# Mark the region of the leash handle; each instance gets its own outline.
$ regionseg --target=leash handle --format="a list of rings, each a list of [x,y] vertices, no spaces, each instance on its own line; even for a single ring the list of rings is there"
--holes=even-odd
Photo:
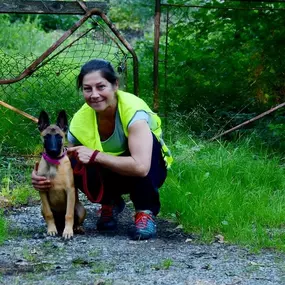
[[[97,162],[95,160],[97,156],[100,151],[96,150],[95,150],[91,156],[89,161],[88,164],[93,164]]]

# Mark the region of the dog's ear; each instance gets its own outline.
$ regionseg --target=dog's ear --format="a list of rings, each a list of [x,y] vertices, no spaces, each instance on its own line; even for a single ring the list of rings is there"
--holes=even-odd
[[[44,129],[46,129],[50,124],[50,122],[48,114],[43,110],[44,111],[41,111],[38,121],[38,128],[41,133]]]
[[[57,122],[58,123],[56,123],[58,127],[60,127],[61,130],[65,132],[67,131],[68,127],[68,122],[66,112],[63,110],[61,110],[58,115]]]

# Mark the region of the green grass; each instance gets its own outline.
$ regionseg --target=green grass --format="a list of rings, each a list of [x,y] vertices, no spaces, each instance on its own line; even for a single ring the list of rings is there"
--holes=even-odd
[[[26,205],[32,203],[39,201],[39,193],[35,190],[33,188],[31,184],[31,174],[32,168],[29,164],[33,163],[30,161],[26,161],[22,159],[18,158],[8,158],[4,156],[1,156],[4,152],[0,145],[0,203],[0,207],[6,207]],[[8,235],[8,230],[7,223],[2,211],[0,211],[0,245],[7,239]]]
[[[226,241],[250,246],[254,248],[278,248],[284,250],[285,230],[284,226],[285,216],[285,180],[284,169],[280,166],[278,157],[270,157],[265,153],[259,153],[250,146],[250,142],[240,142],[238,146],[222,144],[218,142],[211,143],[207,142],[196,142],[189,137],[175,143],[172,148],[175,158],[175,162],[170,172],[165,186],[161,189],[162,213],[176,218],[186,231],[199,234],[204,240],[209,241],[213,240],[215,235],[222,234]]]
[[[3,215],[3,213],[4,212],[0,211],[0,245],[6,240],[8,236],[7,229],[7,223]]]
[[[34,162],[29,161],[18,158],[9,158],[1,157],[1,150],[0,152],[0,161],[1,165],[0,170],[0,196],[4,198],[8,201],[8,206],[17,206],[27,204],[31,203],[29,202],[39,201],[39,196],[38,191],[34,190],[31,184],[31,176],[32,168],[30,164]]]
[[[173,264],[173,260],[168,258],[168,259],[163,260],[162,262],[158,264],[152,265],[152,268],[155,270],[168,270]]]

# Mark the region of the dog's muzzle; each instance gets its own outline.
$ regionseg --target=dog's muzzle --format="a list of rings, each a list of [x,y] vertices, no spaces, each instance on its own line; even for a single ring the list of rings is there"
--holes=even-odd
[[[61,153],[63,143],[62,136],[61,136],[58,134],[54,135],[48,134],[45,136],[44,137],[44,147],[46,152],[50,157],[54,158],[58,157]]]

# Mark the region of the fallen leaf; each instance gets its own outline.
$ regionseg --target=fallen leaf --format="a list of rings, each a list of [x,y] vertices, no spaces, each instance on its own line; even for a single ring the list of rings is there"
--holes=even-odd
[[[175,230],[178,229],[183,229],[183,225],[179,224],[181,225],[178,225],[175,229]]]
[[[225,242],[224,240],[224,236],[223,236],[219,234],[220,235],[216,235],[215,238],[215,242],[221,243],[221,244]]]

